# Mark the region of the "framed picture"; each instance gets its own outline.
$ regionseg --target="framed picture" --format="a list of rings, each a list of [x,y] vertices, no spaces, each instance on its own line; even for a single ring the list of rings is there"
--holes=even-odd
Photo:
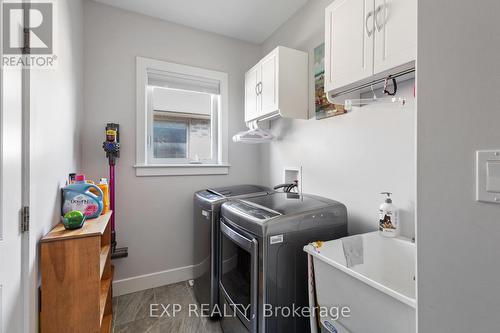
[[[324,91],[324,74],[325,76],[324,61],[325,47],[324,43],[314,48],[314,65],[315,99],[315,112],[317,120],[340,115],[346,113],[343,104],[332,104],[328,102],[326,95]]]

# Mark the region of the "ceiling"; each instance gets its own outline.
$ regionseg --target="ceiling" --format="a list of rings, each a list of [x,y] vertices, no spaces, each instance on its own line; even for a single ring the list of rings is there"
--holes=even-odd
[[[93,0],[95,1],[139,13],[187,26],[259,44],[269,37],[275,30],[285,22],[309,0]]]

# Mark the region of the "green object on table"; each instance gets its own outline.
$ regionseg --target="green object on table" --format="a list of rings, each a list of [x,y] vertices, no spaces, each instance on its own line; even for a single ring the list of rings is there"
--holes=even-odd
[[[71,230],[81,228],[83,225],[86,219],[82,212],[78,211],[71,211],[67,213],[61,218],[65,229]]]

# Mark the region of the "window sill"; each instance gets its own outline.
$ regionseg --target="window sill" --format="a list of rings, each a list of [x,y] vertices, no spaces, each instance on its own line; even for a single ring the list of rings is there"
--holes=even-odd
[[[136,176],[140,177],[155,176],[185,176],[208,175],[228,175],[230,164],[180,164],[176,165],[172,164],[164,165],[166,164],[151,164],[149,165],[135,165],[136,172]]]

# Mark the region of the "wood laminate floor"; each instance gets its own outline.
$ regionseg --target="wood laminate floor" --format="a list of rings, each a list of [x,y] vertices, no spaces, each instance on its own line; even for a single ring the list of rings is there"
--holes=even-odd
[[[195,312],[189,313],[189,304],[196,304],[193,291],[187,282],[174,284],[146,290],[113,298],[113,308],[114,312],[113,333],[168,333],[172,332],[179,333],[223,333],[220,324],[207,318],[194,315]],[[179,304],[183,310],[173,315],[173,304]],[[164,307],[168,309],[168,314],[164,312]]]

